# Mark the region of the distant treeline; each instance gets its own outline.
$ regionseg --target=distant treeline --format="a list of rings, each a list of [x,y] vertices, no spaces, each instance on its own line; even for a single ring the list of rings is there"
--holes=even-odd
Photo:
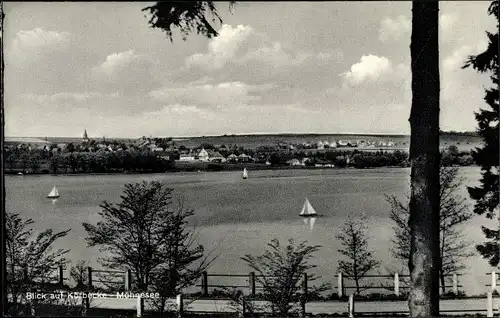
[[[479,136],[477,132],[475,131],[455,132],[457,131],[440,131],[440,135],[443,136],[456,136],[473,137],[477,137]]]
[[[50,173],[54,174],[65,173],[155,173],[173,171],[214,170],[212,171],[235,169],[244,165],[250,165],[252,169],[267,168],[280,168],[291,167],[291,160],[296,159],[301,163],[295,163],[294,168],[327,167],[343,168],[348,167],[358,168],[395,167],[409,167],[408,153],[400,150],[371,152],[355,150],[299,151],[278,151],[262,153],[256,152],[248,152],[253,157],[253,161],[242,163],[232,162],[224,163],[182,162],[175,162],[179,157],[178,153],[162,157],[153,151],[132,149],[114,151],[80,152],[56,152],[37,149],[15,148],[5,152],[5,172],[10,173],[24,172],[35,173]],[[456,146],[451,146],[446,150],[442,152],[442,164],[446,166],[455,165],[466,166],[474,163],[470,152],[459,152]]]

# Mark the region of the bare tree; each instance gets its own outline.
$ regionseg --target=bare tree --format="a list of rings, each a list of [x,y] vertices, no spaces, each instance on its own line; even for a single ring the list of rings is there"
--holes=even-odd
[[[366,217],[362,217],[358,219],[354,219],[349,217],[342,228],[336,236],[336,237],[342,244],[343,248],[338,251],[348,259],[346,260],[340,260],[338,263],[339,270],[344,274],[354,280],[356,287],[356,293],[360,295],[361,289],[360,282],[365,276],[369,272],[377,268],[380,264],[380,262],[376,261],[368,247],[369,236],[367,234]]]
[[[412,3],[412,30],[410,47],[412,80],[412,103],[410,117],[411,136],[410,141],[411,183],[410,212],[409,224],[411,237],[410,248],[409,268],[411,279],[411,288],[409,300],[410,317],[426,317],[439,315],[439,176],[440,155],[439,148],[439,115],[440,95],[438,18],[439,10],[439,1],[413,1]]]
[[[464,259],[473,255],[468,249],[471,243],[466,240],[461,230],[461,226],[472,218],[473,214],[469,211],[464,198],[457,194],[460,188],[463,184],[463,178],[457,178],[458,168],[450,167],[441,167],[440,180],[440,256],[441,262],[439,267],[441,287],[442,293],[445,293],[445,276],[465,269],[463,262]],[[395,235],[392,240],[394,246],[392,253],[394,257],[407,263],[409,261],[410,249],[410,231],[408,223],[409,213],[409,202],[402,202],[394,196],[386,196],[387,201],[391,204],[391,212],[390,217],[394,224],[393,228]]]
[[[317,251],[321,246],[317,245],[313,246],[309,246],[305,241],[295,245],[294,239],[290,239],[287,246],[282,248],[278,239],[273,239],[268,245],[269,249],[265,251],[262,255],[256,257],[248,254],[242,258],[249,266],[257,272],[256,281],[263,286],[263,298],[271,304],[271,309],[273,314],[277,313],[284,316],[297,309],[297,302],[306,301],[307,295],[304,295],[301,283],[303,283],[303,277],[307,272],[308,282],[313,282],[320,278],[309,272],[317,266],[309,263],[313,253]],[[319,293],[329,289],[329,285],[325,284],[321,284],[318,286],[311,286],[310,291],[308,288],[308,293]]]
[[[20,215],[7,212],[5,215],[6,219],[5,229],[6,249],[6,273],[7,277],[6,292],[11,295],[11,300],[6,311],[14,315],[19,315],[21,310],[20,305],[27,292],[37,291],[42,290],[46,292],[50,291],[50,277],[57,266],[67,262],[64,256],[69,250],[59,249],[51,253],[51,249],[55,241],[67,235],[70,230],[63,231],[55,233],[52,230],[48,229],[38,234],[36,238],[32,238],[33,230],[28,227],[35,222],[31,219],[24,220],[18,216]]]

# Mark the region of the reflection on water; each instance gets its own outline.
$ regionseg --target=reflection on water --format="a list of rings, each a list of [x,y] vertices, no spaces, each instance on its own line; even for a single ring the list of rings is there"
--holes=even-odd
[[[317,219],[318,218],[312,217],[308,218],[304,218],[304,220],[303,220],[305,225],[309,225],[310,230],[312,231],[314,228],[315,223]]]

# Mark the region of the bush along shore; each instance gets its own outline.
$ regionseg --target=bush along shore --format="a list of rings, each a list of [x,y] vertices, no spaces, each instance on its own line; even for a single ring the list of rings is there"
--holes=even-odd
[[[83,151],[74,147],[42,149],[32,149],[28,147],[15,147],[4,149],[5,161],[4,171],[8,174],[76,174],[153,173],[158,173],[182,171],[215,171],[238,170],[245,168],[250,170],[273,169],[307,169],[330,168],[355,168],[360,169],[386,167],[409,167],[408,152],[401,150],[389,150],[369,151],[352,148],[302,150],[282,150],[265,147],[256,150],[244,149],[240,147],[217,149],[210,145],[205,145],[206,149],[202,145],[195,149],[178,149],[168,152],[161,152],[148,149],[139,149],[131,147],[126,149],[120,148],[116,150],[109,148],[93,150],[88,148]],[[473,160],[470,152],[466,151],[459,152],[454,145],[441,152],[443,166],[466,166],[473,165]],[[201,157],[203,152],[217,155]]]

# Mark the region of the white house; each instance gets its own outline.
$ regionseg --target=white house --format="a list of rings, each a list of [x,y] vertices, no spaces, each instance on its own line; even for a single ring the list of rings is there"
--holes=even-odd
[[[219,152],[215,151],[211,151],[207,154],[209,155],[208,160],[211,162],[222,162],[220,163],[226,162],[226,158],[223,157]]]
[[[227,158],[227,161],[231,161],[234,162],[238,161],[238,157],[234,154],[230,154]]]
[[[195,159],[195,157],[191,154],[180,154],[179,161],[194,161]]]
[[[329,147],[332,148],[337,148],[337,142],[336,141],[332,141],[331,143],[330,141]]]
[[[209,155],[207,151],[203,148],[198,152],[197,157],[200,161],[209,161]]]
[[[303,164],[298,159],[294,158],[295,159],[292,159],[286,162],[291,166],[303,166]]]
[[[338,147],[343,146],[347,146],[348,144],[348,143],[341,140],[339,140],[337,144],[337,146],[340,146]]]
[[[323,142],[319,141],[317,144],[317,149],[324,149],[324,145]]]
[[[251,160],[251,157],[243,153],[238,156],[238,160],[242,162],[247,162]]]

